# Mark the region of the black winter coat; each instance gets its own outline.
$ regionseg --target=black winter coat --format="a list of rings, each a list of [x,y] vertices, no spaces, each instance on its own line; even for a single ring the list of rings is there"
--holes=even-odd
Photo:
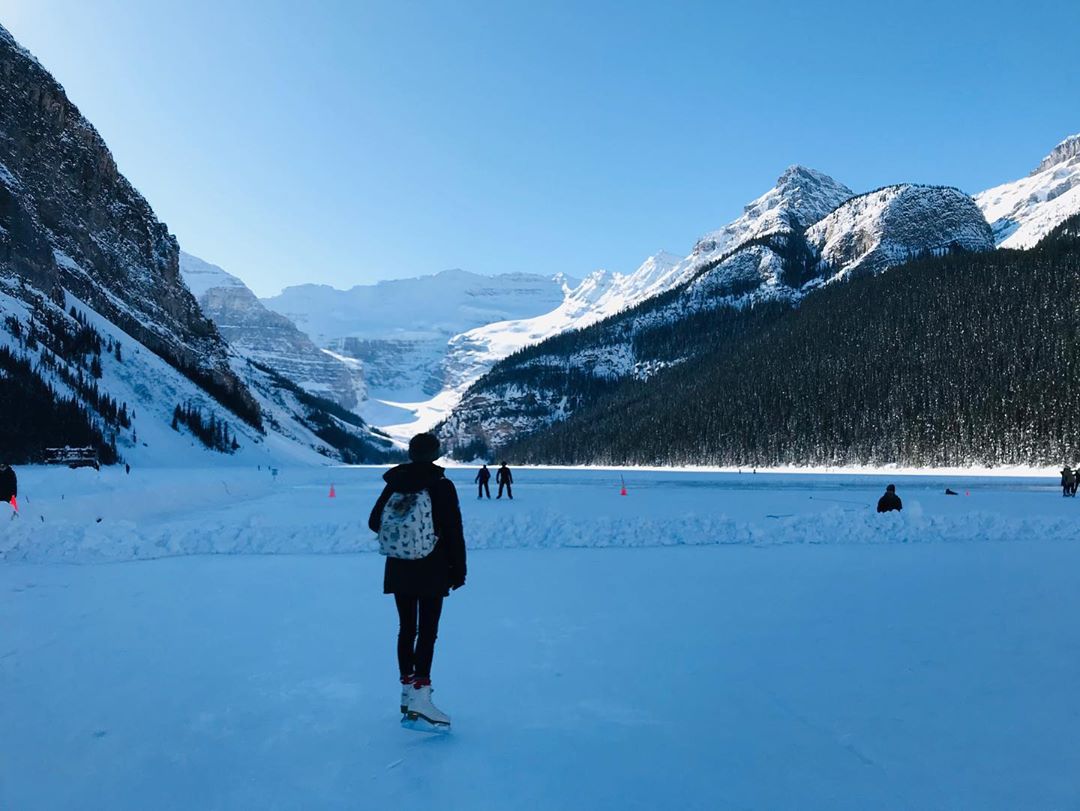
[[[882,513],[890,511],[898,511],[902,510],[902,500],[893,492],[886,492],[879,500],[877,507],[877,512]]]
[[[496,475],[496,481],[500,484],[512,484],[513,478],[510,469],[507,467],[500,467]]]
[[[10,501],[13,497],[17,497],[17,478],[13,469],[9,467],[4,467],[0,472],[0,502],[6,503]]]
[[[452,587],[464,585],[466,577],[466,554],[459,502],[453,483],[445,477],[444,468],[428,463],[409,463],[392,468],[383,476],[386,486],[376,502],[369,519],[369,526],[374,533],[379,531],[383,509],[393,493],[415,493],[426,489],[430,494],[437,541],[431,553],[418,561],[386,557],[383,593],[422,597],[446,596]]]

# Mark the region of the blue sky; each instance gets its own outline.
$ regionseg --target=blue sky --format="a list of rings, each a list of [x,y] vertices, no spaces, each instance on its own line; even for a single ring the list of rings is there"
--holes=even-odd
[[[795,3],[470,2],[434,3],[0,0],[0,21],[53,72],[112,148],[122,171],[143,192],[186,249],[231,271],[264,296],[290,284],[312,281],[344,286],[459,267],[483,273],[522,271],[582,275],[599,267],[628,272],[659,248],[686,254],[698,236],[732,219],[791,163],[812,165],[860,191],[899,180],[953,184],[971,192],[1024,175],[1063,137],[1080,130],[1079,2]]]

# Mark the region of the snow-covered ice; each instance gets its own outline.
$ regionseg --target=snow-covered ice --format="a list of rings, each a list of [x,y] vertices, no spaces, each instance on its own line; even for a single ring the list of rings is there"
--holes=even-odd
[[[382,472],[372,468],[219,469],[104,471],[20,470],[21,518],[0,522],[0,809],[562,808],[1043,809],[1072,807],[1080,796],[1080,692],[1075,687],[1080,658],[1080,500],[1064,499],[1050,478],[834,475],[518,469],[513,503],[471,499],[472,470],[450,470],[462,496],[470,558],[469,582],[447,602],[435,663],[436,701],[455,718],[449,737],[407,732],[398,726],[393,605],[381,592],[381,563],[364,524]],[[871,507],[890,480],[906,502],[903,514],[876,515]]]

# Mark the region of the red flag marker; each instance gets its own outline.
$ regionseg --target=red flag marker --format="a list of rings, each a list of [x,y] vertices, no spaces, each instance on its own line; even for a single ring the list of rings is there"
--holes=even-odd
[[[18,513],[18,509],[17,498],[13,495],[10,500],[10,503],[15,512]]]
[[[627,496],[628,494],[624,479],[621,476],[621,485],[620,496]]]
[[[329,498],[335,498],[336,496],[335,489],[333,484],[331,484],[329,492]]]

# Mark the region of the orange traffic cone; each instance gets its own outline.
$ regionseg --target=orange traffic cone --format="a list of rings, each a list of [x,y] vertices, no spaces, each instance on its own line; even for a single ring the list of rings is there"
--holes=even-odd
[[[329,492],[329,498],[335,498],[336,496],[335,489],[333,484],[331,484]]]

